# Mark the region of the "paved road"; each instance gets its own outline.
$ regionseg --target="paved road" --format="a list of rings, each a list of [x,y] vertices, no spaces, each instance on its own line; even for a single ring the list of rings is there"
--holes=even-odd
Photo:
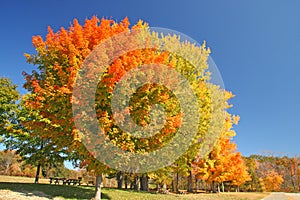
[[[300,200],[300,194],[298,193],[271,193],[271,194],[263,199],[264,200]]]

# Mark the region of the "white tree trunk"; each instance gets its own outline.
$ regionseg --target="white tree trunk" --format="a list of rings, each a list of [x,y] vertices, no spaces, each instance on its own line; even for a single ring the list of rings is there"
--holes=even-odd
[[[101,200],[101,187],[102,179],[102,175],[97,175],[96,177],[95,192],[95,200]]]
[[[222,182],[222,192],[224,192],[224,182]]]

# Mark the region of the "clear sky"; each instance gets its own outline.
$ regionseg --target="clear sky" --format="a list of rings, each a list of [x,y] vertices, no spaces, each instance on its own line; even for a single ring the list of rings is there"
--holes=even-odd
[[[26,92],[21,87],[23,83],[22,70],[29,72],[35,67],[26,64],[23,53],[34,53],[31,41],[33,35],[46,35],[48,24],[57,30],[62,26],[68,27],[75,17],[82,23],[85,19],[95,15],[101,17],[112,18],[119,21],[127,15],[133,24],[139,19],[145,20],[151,26],[169,28],[184,33],[201,43],[204,39],[212,50],[212,56],[220,71],[224,81],[226,89],[231,91],[237,96],[231,101],[234,105],[230,112],[241,116],[240,124],[235,128],[237,135],[234,139],[238,145],[238,150],[247,155],[269,151],[291,155],[300,155],[300,132],[299,128],[300,120],[300,88],[300,1],[296,0],[281,1],[271,0],[214,0],[210,1],[204,0],[145,0],[115,1],[93,0],[85,1],[79,0],[27,1],[5,0],[0,2],[0,18],[1,22],[0,37],[0,76],[10,77],[19,87],[20,92]]]

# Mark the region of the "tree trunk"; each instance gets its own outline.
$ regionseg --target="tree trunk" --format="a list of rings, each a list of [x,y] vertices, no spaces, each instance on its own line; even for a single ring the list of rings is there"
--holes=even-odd
[[[101,187],[102,179],[102,175],[97,175],[96,177],[95,192],[95,200],[101,200]]]
[[[11,175],[7,172],[9,172],[9,170],[11,163],[8,163],[7,161],[5,168],[5,175]]]
[[[193,192],[193,187],[192,176],[192,172],[190,169],[188,179],[188,190],[186,191],[190,192]]]
[[[125,189],[129,188],[128,187],[128,178],[126,174],[124,178]]]
[[[122,189],[123,179],[123,174],[121,171],[117,173],[117,177],[118,189]]]
[[[140,187],[141,191],[149,191],[148,184],[148,176],[144,174],[144,176],[143,174],[140,178]]]
[[[38,184],[40,171],[41,166],[40,162],[37,167],[36,175],[35,178],[35,182],[33,183]]]
[[[176,183],[175,187],[176,189],[175,188],[176,192],[177,194],[179,190],[178,186],[179,184],[179,174],[177,170],[176,175]],[[178,164],[177,165],[178,167]]]
[[[162,187],[164,192],[167,191],[167,187],[166,183],[163,183]]]
[[[35,184],[38,184],[40,171],[41,165],[40,160],[37,167],[37,169],[35,179]],[[42,141],[41,144],[40,150],[42,151],[44,146],[44,141]]]
[[[134,187],[134,181],[131,181],[130,184],[130,189],[133,189]]]
[[[213,193],[216,193],[215,181],[212,181],[212,189]]]
[[[239,186],[237,185],[235,185],[235,192],[239,192]]]
[[[223,194],[224,192],[224,182],[221,183],[222,189]]]
[[[295,182],[294,177],[295,176],[291,175],[291,180],[294,191],[295,193],[296,189],[296,185]]]
[[[175,187],[174,180],[172,180],[172,191],[174,192],[175,191]]]
[[[138,185],[139,176],[137,174],[134,178],[133,186],[135,191],[138,191],[139,188]]]

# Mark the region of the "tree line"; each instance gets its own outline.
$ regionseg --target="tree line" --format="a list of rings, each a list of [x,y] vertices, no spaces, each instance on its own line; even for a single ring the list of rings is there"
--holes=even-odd
[[[34,164],[27,162],[27,160],[23,158],[18,154],[16,150],[4,150],[0,151],[0,174],[2,175],[15,176],[20,176],[33,178],[36,177],[37,171],[37,166]],[[57,163],[55,164],[42,166],[44,167],[41,170],[41,175],[40,173],[39,178],[59,177],[72,178],[76,178],[81,175],[77,172],[72,170],[67,169],[62,163]]]
[[[273,155],[253,155],[244,158],[246,165],[248,168],[248,172],[252,180],[247,182],[244,187],[246,191],[270,191],[293,192],[298,192],[300,184],[300,158],[295,156],[293,157]]]

